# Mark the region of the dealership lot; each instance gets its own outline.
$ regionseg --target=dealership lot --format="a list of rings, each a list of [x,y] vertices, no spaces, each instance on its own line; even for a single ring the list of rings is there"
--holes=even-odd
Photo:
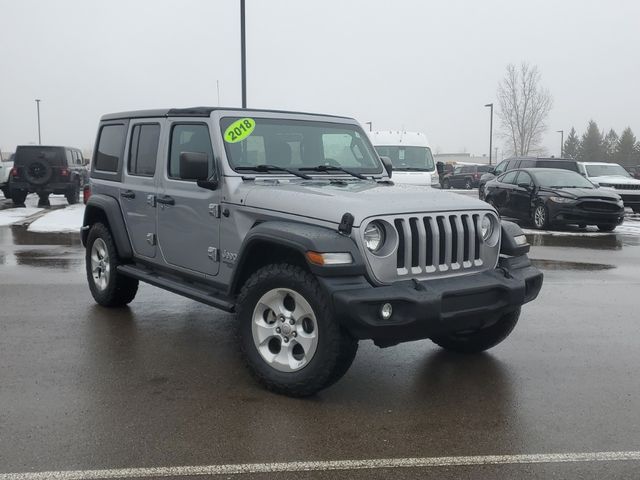
[[[342,381],[311,399],[298,400],[270,394],[254,383],[238,359],[232,316],[143,284],[132,306],[118,311],[101,309],[91,300],[84,276],[84,254],[76,235],[29,232],[28,226],[0,227],[0,266],[1,270],[0,347],[0,478],[39,478],[7,475],[28,472],[77,472],[59,478],[147,477],[249,473],[249,478],[266,478],[266,472],[277,471],[279,478],[424,478],[564,477],[621,478],[638,472],[640,389],[635,373],[640,357],[637,343],[640,327],[636,321],[640,236],[633,234],[639,221],[631,217],[625,223],[632,233],[565,232],[559,235],[530,234],[531,256],[547,277],[540,298],[524,308],[521,320],[510,339],[484,355],[470,357],[445,353],[426,340],[381,350],[363,341],[354,365]],[[181,467],[162,471],[157,467]]]

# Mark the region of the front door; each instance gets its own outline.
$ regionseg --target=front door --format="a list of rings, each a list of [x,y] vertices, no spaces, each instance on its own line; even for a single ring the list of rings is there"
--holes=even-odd
[[[524,220],[530,219],[531,198],[534,185],[531,176],[526,172],[520,171],[518,175],[513,189],[511,195],[512,215],[516,218]],[[522,184],[527,184],[528,187],[519,186]]]
[[[156,176],[158,160],[161,156],[163,149],[159,149],[162,125],[167,121],[163,119],[145,119],[144,122],[130,124],[130,132],[124,171],[125,181],[121,183],[119,190],[120,203],[132,243],[132,247],[136,255],[151,258],[156,257],[156,210],[154,204],[157,186]]]
[[[167,161],[156,200],[158,224],[158,240],[164,261],[172,266],[181,268],[187,271],[213,276],[218,274],[220,253],[219,251],[220,197],[219,189],[214,191],[198,187],[195,181],[185,180],[180,177],[179,157],[182,152],[195,152],[208,154],[210,176],[215,175],[215,164],[209,129],[206,123],[172,120],[170,124]]]

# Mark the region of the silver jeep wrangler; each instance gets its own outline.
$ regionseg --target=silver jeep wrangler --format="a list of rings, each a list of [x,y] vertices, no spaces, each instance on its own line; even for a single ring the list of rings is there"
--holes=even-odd
[[[91,169],[92,195],[88,201],[81,234],[86,251],[87,278],[92,295],[101,306],[120,307],[134,300],[140,280],[237,315],[238,343],[251,373],[270,390],[294,396],[308,396],[338,381],[351,366],[360,339],[372,339],[380,348],[427,337],[442,347],[457,352],[481,352],[504,340],[517,323],[521,305],[535,299],[542,285],[542,274],[529,263],[527,239],[516,224],[500,221],[494,209],[479,200],[426,188],[393,184],[390,162],[378,156],[360,125],[351,118],[288,112],[197,107],[188,109],[153,110],[110,114],[101,118]]]

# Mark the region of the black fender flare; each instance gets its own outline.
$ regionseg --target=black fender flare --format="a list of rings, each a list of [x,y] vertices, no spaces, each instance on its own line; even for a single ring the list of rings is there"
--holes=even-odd
[[[230,290],[235,292],[247,262],[256,247],[262,244],[274,244],[292,249],[298,252],[306,259],[305,254],[310,251],[323,253],[332,252],[349,252],[354,262],[348,265],[331,265],[321,266],[306,262],[312,273],[321,276],[351,276],[364,275],[366,271],[364,260],[356,243],[351,237],[343,235],[336,230],[320,226],[289,221],[267,221],[257,224],[249,230],[241,246],[231,281]]]
[[[94,223],[105,217],[117,248],[120,258],[125,259],[132,258],[133,252],[128,234],[120,207],[117,200],[111,196],[100,194],[93,194],[89,199],[86,205],[81,233],[82,244],[86,247],[86,241],[90,227]]]

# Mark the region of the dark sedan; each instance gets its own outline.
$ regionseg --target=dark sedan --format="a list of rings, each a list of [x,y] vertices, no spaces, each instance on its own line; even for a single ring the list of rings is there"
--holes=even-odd
[[[611,231],[624,220],[624,207],[620,195],[597,187],[579,174],[568,170],[536,168],[511,170],[488,182],[485,187],[486,201],[495,207],[501,215],[531,222],[537,229],[544,229],[554,225],[576,224],[581,226],[596,225],[600,231]]]

